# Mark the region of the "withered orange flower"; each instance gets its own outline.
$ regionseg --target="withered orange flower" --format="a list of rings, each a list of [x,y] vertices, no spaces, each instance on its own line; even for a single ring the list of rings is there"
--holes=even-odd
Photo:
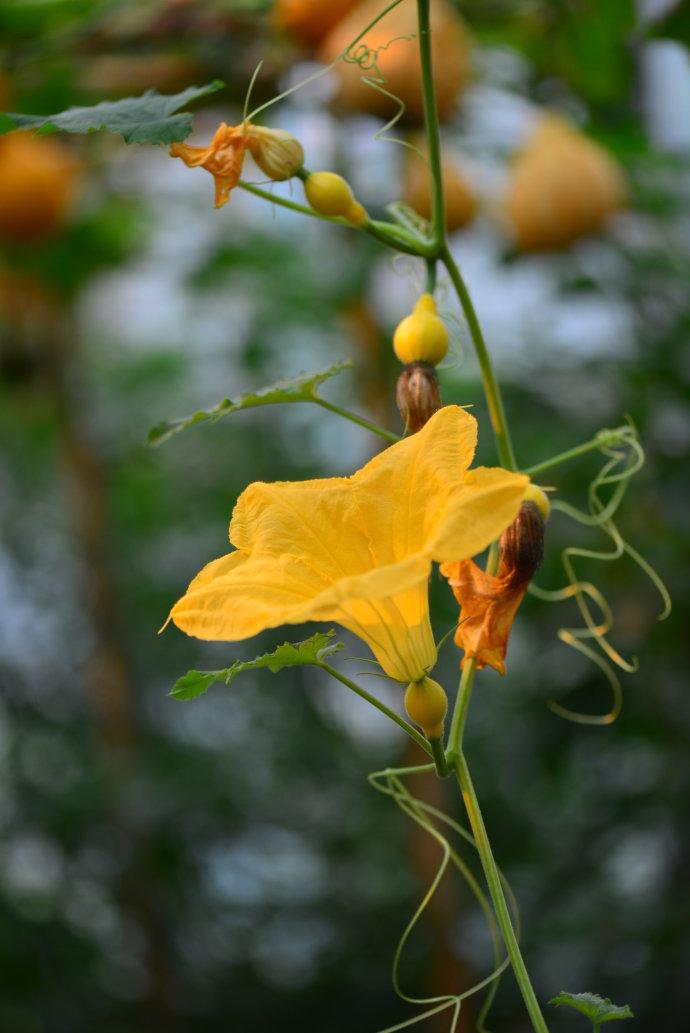
[[[215,207],[220,208],[229,200],[230,192],[239,182],[246,149],[249,144],[245,125],[229,126],[222,121],[208,147],[195,147],[180,143],[174,143],[171,147],[169,155],[180,158],[190,167],[202,167],[213,175],[215,183]]]
[[[499,546],[500,561],[496,575],[485,572],[471,559],[445,563],[440,568],[443,575],[447,577],[461,608],[455,642],[464,652],[462,667],[469,658],[474,658],[479,669],[489,665],[501,674],[505,674],[505,659],[513,621],[531,580],[541,562],[543,553],[544,521],[541,508],[535,502],[527,501],[522,503],[518,516],[502,534]]]

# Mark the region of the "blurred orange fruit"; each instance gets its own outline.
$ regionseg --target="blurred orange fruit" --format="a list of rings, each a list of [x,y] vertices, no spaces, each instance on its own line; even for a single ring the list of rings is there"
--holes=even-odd
[[[444,186],[445,219],[447,231],[453,232],[465,226],[474,218],[477,208],[477,199],[458,164],[453,158],[443,156],[441,161]],[[427,161],[414,151],[406,150],[406,154],[403,175],[403,200],[426,219],[430,219],[432,214],[430,170]]]
[[[187,85],[203,73],[199,63],[183,56],[172,53],[152,54],[105,54],[93,58],[83,65],[80,77],[80,84],[90,91],[106,94],[126,94],[143,92],[152,87],[164,92],[172,92]]]
[[[621,207],[626,201],[626,185],[622,171],[609,153],[559,116],[545,115],[540,120],[533,135],[514,161],[504,201],[505,213],[511,225],[516,247],[524,251],[556,250],[565,248],[581,237],[599,231],[609,215]]]
[[[423,118],[422,82],[417,37],[417,9],[415,3],[405,3],[395,8],[382,18],[352,50],[355,58],[367,48],[368,53],[362,65],[344,60],[338,61],[334,69],[339,81],[339,100],[348,109],[373,113],[389,117],[395,114],[397,106],[391,98],[362,80],[367,77],[377,81],[379,71],[385,80],[381,86],[404,102],[406,120],[418,122]],[[446,0],[431,0],[431,33],[432,61],[439,116],[444,119],[451,113],[461,88],[469,79],[471,68],[471,54],[468,34],[460,17]],[[381,10],[380,0],[365,0],[342,20],[325,40],[317,56],[326,63],[333,62]]]
[[[37,240],[54,232],[64,221],[77,184],[79,173],[78,163],[68,149],[56,140],[23,132],[14,132],[0,138],[0,237],[15,241]]]
[[[308,46],[316,46],[358,2],[358,0],[276,0],[273,9],[273,21]]]

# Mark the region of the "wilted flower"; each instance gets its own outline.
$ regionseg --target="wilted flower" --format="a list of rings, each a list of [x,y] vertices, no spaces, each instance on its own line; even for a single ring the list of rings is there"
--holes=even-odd
[[[186,633],[208,640],[235,641],[251,637],[264,629],[313,620],[338,622],[365,641],[389,677],[404,683],[420,681],[436,662],[436,649],[430,625],[427,584],[433,563],[461,559],[479,553],[512,522],[529,487],[528,477],[498,468],[468,469],[476,447],[476,420],[457,405],[439,410],[419,432],[385,449],[352,476],[294,482],[253,483],[240,495],[230,523],[230,540],[236,550],[206,565],[171,611],[171,620]]]
[[[255,126],[247,121],[237,126],[229,126],[222,121],[208,147],[195,147],[175,142],[170,149],[170,156],[181,158],[189,167],[203,167],[213,175],[215,182],[215,207],[222,207],[228,200],[232,189],[237,186],[240,179],[246,150],[249,149],[261,170],[273,180],[282,181],[296,174],[302,166],[304,158],[303,150],[297,139],[285,131]]]
[[[499,567],[495,575],[485,572],[471,558],[441,565],[441,573],[446,576],[461,607],[458,627],[455,637],[456,644],[464,650],[463,667],[468,658],[475,658],[478,669],[488,665],[505,674],[505,658],[512,624],[530,582],[543,558],[544,517],[548,503],[540,490],[531,485],[527,493],[535,499],[537,491],[545,501],[543,506],[534,501],[523,501],[517,516],[502,534],[499,545],[500,551]]]

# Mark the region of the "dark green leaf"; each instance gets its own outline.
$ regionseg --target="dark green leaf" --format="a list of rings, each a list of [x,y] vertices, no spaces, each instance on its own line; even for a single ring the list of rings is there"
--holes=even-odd
[[[236,676],[246,671],[261,668],[268,668],[273,674],[286,667],[312,665],[320,663],[343,648],[342,643],[331,641],[335,633],[334,629],[327,632],[318,632],[306,640],[295,643],[286,642],[276,648],[273,652],[262,655],[250,661],[236,661],[229,668],[210,672],[190,671],[176,682],[170,694],[176,699],[190,700],[206,692],[211,685],[221,680],[230,685]]]
[[[147,440],[150,445],[159,445],[174,435],[199,423],[209,421],[214,422],[238,410],[273,404],[312,401],[317,397],[316,390],[327,379],[352,366],[350,359],[336,363],[327,369],[312,373],[304,373],[292,378],[280,381],[254,392],[249,392],[234,399],[226,399],[208,410],[202,410],[183,418],[158,424],[150,430]]]
[[[589,1018],[595,1028],[605,1022],[623,1019],[632,1018],[633,1014],[628,1005],[616,1006],[610,1000],[591,993],[574,994],[563,991],[548,1002],[552,1005],[563,1005],[573,1008]]]
[[[191,102],[219,90],[224,85],[219,79],[203,86],[190,86],[176,95],[163,95],[154,90],[149,90],[141,96],[126,98],[114,102],[106,101],[89,107],[73,107],[56,114],[44,116],[13,114],[0,115],[0,134],[19,128],[32,128],[42,133],[61,131],[82,134],[104,130],[121,135],[127,143],[168,144],[185,139],[192,132],[192,115],[188,112],[176,113]]]
[[[190,700],[206,692],[214,682],[223,680],[227,673],[227,669],[211,672],[203,672],[192,670],[176,681],[169,695],[181,700]]]

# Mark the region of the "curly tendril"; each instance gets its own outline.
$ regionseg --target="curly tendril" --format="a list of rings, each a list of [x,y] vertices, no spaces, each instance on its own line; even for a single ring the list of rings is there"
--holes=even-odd
[[[612,541],[612,549],[597,551],[571,546],[562,550],[561,557],[568,584],[561,589],[547,590],[533,584],[529,590],[537,597],[546,601],[557,602],[574,598],[586,627],[559,629],[558,636],[561,641],[587,657],[601,669],[611,689],[612,701],[609,710],[603,714],[585,714],[574,711],[553,700],[548,702],[549,708],[563,718],[582,724],[607,725],[616,720],[622,706],[622,687],[615,668],[630,673],[638,670],[637,658],[625,659],[607,638],[613,627],[612,611],[602,592],[590,582],[578,579],[573,560],[577,557],[604,562],[613,562],[625,555],[631,558],[650,579],[661,596],[663,607],[657,619],[664,620],[671,611],[671,600],[662,579],[651,566],[623,537],[613,519],[622,501],[630,481],[643,465],[645,456],[634,427],[630,424],[620,430],[618,445],[611,445],[609,432],[602,432],[602,443],[599,449],[608,459],[589,485],[587,513],[556,498],[551,506],[582,525],[601,529]],[[608,501],[601,499],[600,490],[613,485]],[[598,612],[598,619],[592,609],[592,604]]]
[[[251,121],[259,114],[327,74],[332,69],[342,60],[359,65],[367,70],[376,69],[376,73],[380,80],[378,87],[375,80],[370,84],[366,78],[364,81],[402,105],[402,111],[396,114],[392,124],[398,121],[405,109],[404,102],[380,87],[386,82],[376,64],[376,58],[379,52],[389,46],[391,41],[387,44],[372,51],[363,44],[358,46],[363,38],[383,17],[400,4],[404,0],[392,0],[344,49],[332,62],[307,77],[256,108],[245,118]],[[376,134],[375,139],[379,139],[391,126],[385,127]],[[415,37],[399,37],[399,39],[406,39]],[[257,73],[255,71],[252,86]]]
[[[392,970],[392,983],[397,996],[407,1003],[431,1007],[407,1020],[377,1032],[391,1033],[411,1027],[447,1009],[452,1009],[449,1033],[456,1033],[462,1002],[488,986],[489,990],[477,1019],[477,1033],[489,1033],[484,1023],[498,987],[500,977],[510,963],[507,957],[501,958],[501,938],[495,917],[489,901],[471,870],[438,827],[438,823],[448,826],[465,842],[476,849],[474,838],[465,828],[438,809],[413,796],[402,780],[403,776],[435,770],[434,765],[423,765],[406,768],[390,768],[370,774],[367,779],[373,788],[394,800],[401,811],[432,837],[442,850],[441,861],[432,882],[402,934],[394,955]],[[399,968],[405,947],[421,916],[429,905],[450,863],[454,865],[474,895],[488,923],[493,941],[495,968],[490,974],[462,993],[423,998],[411,996],[401,989]],[[514,896],[505,878],[501,875],[502,882],[509,898],[517,933],[519,936],[519,916]]]

